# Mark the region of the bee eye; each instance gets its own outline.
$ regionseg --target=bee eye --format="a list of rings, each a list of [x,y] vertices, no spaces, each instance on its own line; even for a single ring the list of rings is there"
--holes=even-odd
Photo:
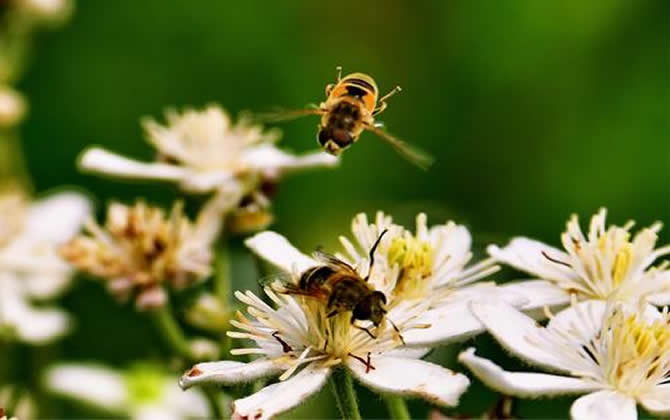
[[[331,136],[329,130],[320,130],[318,134],[318,142],[322,145],[320,146],[325,146],[328,141],[330,140]]]
[[[349,132],[347,130],[339,129],[335,129],[332,133],[332,138],[339,146],[343,148],[348,146],[352,143],[353,139]]]

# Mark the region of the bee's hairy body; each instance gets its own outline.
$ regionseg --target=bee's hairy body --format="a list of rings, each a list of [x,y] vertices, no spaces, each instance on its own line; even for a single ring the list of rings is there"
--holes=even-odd
[[[327,111],[322,115],[319,129],[318,140],[322,147],[332,154],[338,154],[356,142],[366,127],[374,125],[374,117],[378,96],[378,89],[374,80],[368,75],[361,73],[354,73],[344,77],[335,84],[327,86],[326,91],[328,97],[325,102],[321,104],[321,108]]]

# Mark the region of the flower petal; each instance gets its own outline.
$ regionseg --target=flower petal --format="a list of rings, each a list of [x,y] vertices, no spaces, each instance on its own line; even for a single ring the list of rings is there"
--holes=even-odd
[[[578,398],[573,404],[570,411],[571,417],[575,420],[595,420],[606,419],[629,420],[637,420],[636,401],[632,398],[616,391],[602,390]]]
[[[28,235],[37,243],[61,244],[67,241],[78,232],[82,224],[91,213],[91,205],[88,199],[83,195],[71,192],[65,192],[54,194],[38,201],[30,207],[24,234]]]
[[[245,241],[246,246],[250,248],[256,255],[283,271],[289,273],[294,273],[295,270],[300,273],[311,267],[318,265],[316,261],[297,250],[286,238],[279,234],[271,231],[266,231],[255,235]]]
[[[430,324],[429,328],[410,329],[402,332],[405,343],[409,346],[414,347],[427,346],[431,347],[465,340],[484,331],[485,327],[472,313],[469,308],[468,301],[464,302],[455,302],[450,304],[446,304],[434,309],[425,312],[416,322]]]
[[[466,390],[470,383],[469,379],[463,374],[453,372],[438,365],[420,360],[382,355],[371,359],[371,365],[375,368],[366,372],[366,365],[350,357],[346,362],[353,375],[362,383],[374,390],[379,392],[420,397],[434,403],[449,406],[456,406],[460,397]]]
[[[548,323],[547,328],[554,329],[559,329],[563,331],[578,331],[585,337],[589,339],[598,333],[602,328],[603,317],[607,309],[607,302],[600,300],[588,300],[569,307],[563,310],[553,317]],[[650,307],[655,313],[657,309],[649,305],[649,309]]]
[[[4,323],[11,326],[21,341],[36,344],[43,344],[60,337],[66,333],[71,324],[71,320],[66,312],[56,309],[42,309],[35,308],[28,304],[21,295],[11,289],[11,284],[6,283],[8,279],[0,279],[0,309],[0,324]]]
[[[339,163],[338,157],[327,153],[321,152],[312,153],[301,156],[296,156],[285,152],[272,145],[266,144],[246,150],[242,158],[246,166],[254,170],[277,170],[283,172],[322,166],[332,167]]]
[[[224,361],[199,363],[195,365],[181,377],[179,384],[182,389],[187,389],[194,385],[211,382],[224,384],[228,385],[252,381],[259,378],[278,374],[281,370],[281,366],[273,361],[265,359],[260,359],[247,363],[232,361]]]
[[[646,410],[658,416],[670,416],[670,383],[662,385],[658,385],[651,394],[638,397],[640,402]]]
[[[331,370],[327,368],[319,368],[312,364],[308,366],[288,380],[270,385],[247,397],[233,402],[233,413],[232,418],[251,419],[261,420],[273,417],[298,405],[311,395],[320,390],[325,383]]]
[[[670,306],[670,292],[663,292],[659,293],[653,294],[648,297],[649,302],[657,306]]]
[[[503,347],[517,356],[531,363],[559,371],[566,371],[565,365],[561,359],[561,355],[557,353],[550,353],[530,343],[538,333],[540,328],[534,320],[507,304],[499,302],[495,303],[487,302],[488,303],[471,302],[470,307],[474,314]]]
[[[168,181],[182,181],[186,175],[187,171],[178,166],[164,163],[145,163],[126,158],[97,147],[91,147],[84,152],[79,161],[80,168],[88,171],[127,178],[154,179]]]
[[[548,306],[549,308],[563,306],[570,303],[570,295],[563,289],[557,286],[552,282],[544,280],[521,280],[500,285],[499,288],[503,290],[522,295],[527,299],[527,303],[520,308],[522,311],[534,311],[539,309],[538,313],[539,317],[531,316],[536,319],[544,318],[543,307]]]
[[[535,397],[587,392],[598,389],[598,385],[575,378],[541,373],[519,372],[509,372],[505,371],[490,360],[476,356],[474,348],[469,348],[459,354],[459,361],[464,364],[483,382],[488,386],[501,393],[522,397]]]
[[[512,266],[517,269],[536,275],[541,278],[558,281],[569,281],[576,276],[572,269],[550,261],[542,254],[544,253],[554,259],[562,261],[568,261],[569,257],[567,253],[538,241],[522,237],[518,237],[512,239],[508,245],[503,248],[492,245],[487,248],[488,253],[497,260]]]
[[[74,399],[118,413],[125,413],[129,398],[122,375],[110,369],[101,366],[93,365],[60,364],[47,369],[44,382],[47,389],[56,394]]]

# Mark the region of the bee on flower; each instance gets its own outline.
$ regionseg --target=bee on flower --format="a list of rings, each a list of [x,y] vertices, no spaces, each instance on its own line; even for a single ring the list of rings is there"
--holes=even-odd
[[[656,243],[661,224],[657,223],[641,230],[633,236],[630,231],[635,223],[631,221],[622,226],[606,226],[606,208],[592,217],[587,236],[581,231],[577,215],[573,215],[567,223],[566,231],[560,236],[564,251],[543,243],[523,237],[514,238],[503,249],[493,245],[487,251],[498,261],[534,275],[538,279],[505,284],[504,288],[527,296],[529,302],[525,309],[534,310],[548,306],[564,306],[570,303],[571,295],[575,295],[579,301],[613,299],[635,303],[641,298],[647,298],[650,303],[661,306],[670,304],[670,272],[667,261],[655,266],[651,265],[659,258],[670,253],[670,244],[656,249]]]
[[[541,327],[531,318],[508,305],[487,303],[472,303],[472,311],[500,344],[515,355],[529,363],[557,373],[507,372],[491,361],[475,355],[475,349],[471,348],[460,354],[459,360],[487,385],[504,394],[520,397],[540,397],[567,394],[588,394],[577,399],[572,405],[571,415],[575,420],[603,418],[637,419],[636,403],[642,405],[647,411],[660,416],[670,416],[670,317],[667,307],[662,311],[641,301],[637,304],[629,304],[615,301],[590,300],[578,303],[574,298],[572,306],[551,317],[547,327]]]
[[[261,232],[245,242],[257,255],[293,278],[293,286],[286,289],[267,287],[263,290],[274,306],[269,305],[250,291],[236,293],[236,297],[248,307],[248,316],[240,312],[232,323],[239,331],[228,332],[229,337],[252,340],[253,346],[231,350],[234,355],[259,355],[257,359],[249,363],[230,361],[199,363],[182,376],[181,385],[185,388],[208,382],[231,384],[277,374],[281,382],[268,386],[253,395],[234,401],[234,416],[253,418],[268,418],[298,405],[303,399],[319,390],[330,375],[346,370],[363,384],[378,392],[421,397],[439,405],[455,406],[470,382],[464,376],[420,359],[435,345],[473,334],[483,329],[483,325],[456,318],[464,314],[459,301],[440,287],[448,285],[458,299],[473,299],[488,293],[487,299],[496,299],[494,286],[468,290],[468,285],[493,271],[490,262],[463,269],[470,258],[468,233],[451,225],[449,229],[427,228],[425,215],[418,216],[417,236],[408,233],[402,226],[394,224],[389,216],[379,213],[374,224],[369,224],[364,214],[357,216],[352,225],[358,247],[348,240],[342,241],[349,255],[328,256],[325,264],[323,251],[313,257],[303,254],[276,232]],[[347,295],[354,289],[342,287],[346,305],[332,298],[340,283],[355,278],[368,283],[360,297],[379,296],[381,316],[376,318],[375,311],[357,311],[355,303],[363,300]],[[332,278],[336,267],[346,273],[335,282]],[[444,327],[448,323],[465,325]]]
[[[5,186],[0,193],[0,270],[0,337],[36,344],[48,342],[65,334],[70,326],[70,318],[63,310],[35,305],[38,301],[45,301],[60,295],[70,283],[73,269],[58,256],[58,247],[75,235],[90,212],[90,205],[87,199],[77,193],[65,192],[50,195],[32,202],[24,191],[15,186]]]
[[[182,112],[172,110],[166,111],[166,123],[161,123],[149,118],[142,122],[148,142],[157,150],[157,156],[155,162],[141,162],[115,154],[99,147],[91,147],[83,153],[79,163],[84,170],[125,178],[146,179],[174,182],[186,191],[196,193],[218,192],[235,198],[227,211],[239,210],[233,214],[233,231],[259,230],[271,222],[271,215],[267,211],[274,190],[281,177],[288,173],[314,167],[335,166],[339,159],[324,152],[319,152],[298,156],[283,151],[275,145],[280,136],[277,130],[267,131],[244,116],[235,123],[226,111],[216,105],[210,105],[202,109],[187,109]]]
[[[191,222],[183,213],[181,202],[176,203],[169,214],[160,208],[149,206],[140,200],[133,207],[114,202],[108,208],[106,221],[103,227],[91,220],[85,226],[86,233],[74,238],[61,248],[61,254],[77,268],[106,281],[109,292],[122,301],[134,297],[138,309],[153,309],[163,305],[167,298],[166,288],[180,290],[202,280],[211,274],[212,246],[220,221],[216,212],[210,211],[214,198],[203,209],[195,223]]]

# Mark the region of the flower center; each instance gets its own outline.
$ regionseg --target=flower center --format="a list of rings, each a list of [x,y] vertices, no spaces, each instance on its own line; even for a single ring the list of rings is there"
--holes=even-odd
[[[608,381],[619,390],[633,395],[644,392],[650,388],[670,379],[670,319],[667,315],[663,318],[650,323],[640,319],[637,314],[626,317],[621,313],[613,314],[611,322],[611,337],[608,349],[608,363],[605,367]]]
[[[139,365],[131,368],[124,376],[128,390],[128,394],[132,399],[132,404],[139,405],[159,401],[163,391],[164,379],[160,371],[150,366]]]
[[[398,264],[400,272],[396,285],[393,291],[395,296],[401,296],[404,298],[417,298],[424,297],[429,290],[430,283],[428,280],[432,274],[434,257],[433,249],[430,243],[426,241],[422,241],[412,235],[408,232],[404,232],[403,236],[398,237],[393,240],[389,248],[387,256],[389,265],[392,266]]]

